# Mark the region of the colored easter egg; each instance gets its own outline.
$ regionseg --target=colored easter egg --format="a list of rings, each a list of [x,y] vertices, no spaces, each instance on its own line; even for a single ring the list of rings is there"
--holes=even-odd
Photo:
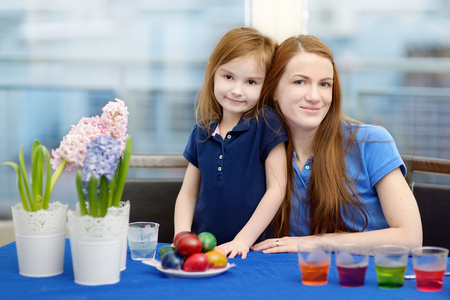
[[[164,256],[164,254],[171,252],[176,252],[176,249],[173,247],[169,245],[165,245],[161,247],[158,251],[158,255],[161,260],[163,256]]]
[[[201,242],[196,236],[186,235],[188,236],[181,237],[177,242],[175,247],[177,252],[180,256],[184,258],[189,256],[195,253],[201,252],[203,247]]]
[[[198,235],[198,239],[202,242],[202,251],[205,252],[212,250],[216,245],[217,243],[217,241],[215,237],[212,233],[208,232],[203,232]]]
[[[209,265],[208,263],[208,268],[212,269],[216,269],[223,268],[227,265],[228,261],[227,262],[227,257],[221,253],[214,251],[209,251],[204,254],[208,257]]]
[[[227,254],[225,250],[221,247],[219,246],[217,246],[213,248],[212,251],[215,251],[220,253],[224,255],[225,256],[227,256]]]
[[[173,243],[176,247],[176,245],[179,240],[180,239],[185,236],[196,236],[193,232],[187,231],[182,231],[178,233],[174,236]]]
[[[169,252],[164,255],[163,256],[161,260],[161,265],[163,269],[181,269],[183,264],[183,260],[182,259],[177,253],[173,252]]]
[[[200,253],[195,253],[189,256],[184,262],[183,267],[183,271],[190,272],[203,272],[207,270],[209,263],[209,262],[208,258],[205,253],[204,253],[198,252]]]

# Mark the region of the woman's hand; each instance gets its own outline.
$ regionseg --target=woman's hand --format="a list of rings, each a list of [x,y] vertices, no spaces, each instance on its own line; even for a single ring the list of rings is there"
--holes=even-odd
[[[235,258],[237,254],[238,255],[241,255],[241,258],[244,259],[246,258],[249,251],[249,246],[242,242],[235,240],[232,241],[221,245],[219,246],[223,249],[224,249],[229,259],[230,258]]]
[[[297,245],[300,241],[304,239],[304,237],[284,237],[282,238],[278,238],[268,239],[261,242],[251,247],[252,251],[258,251],[263,250],[263,253],[267,254],[272,253],[284,253],[288,252],[297,253]]]

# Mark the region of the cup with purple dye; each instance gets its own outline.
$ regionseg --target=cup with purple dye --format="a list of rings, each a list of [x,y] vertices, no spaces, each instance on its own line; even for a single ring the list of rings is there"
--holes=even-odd
[[[365,276],[368,265],[369,258],[370,252],[370,248],[368,245],[360,244],[340,244],[335,247],[336,261],[339,277],[339,282],[341,286],[350,287],[356,287],[363,286],[365,281]]]

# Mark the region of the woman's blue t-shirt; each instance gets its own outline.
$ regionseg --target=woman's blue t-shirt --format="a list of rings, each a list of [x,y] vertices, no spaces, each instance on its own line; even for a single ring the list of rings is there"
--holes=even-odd
[[[382,210],[378,195],[374,187],[379,180],[400,166],[403,175],[406,175],[406,168],[393,139],[390,133],[384,127],[362,124],[358,124],[343,122],[343,126],[344,136],[348,136],[350,129],[354,130],[357,125],[358,129],[356,136],[357,140],[356,145],[360,154],[359,156],[354,152],[350,155],[346,156],[345,160],[347,171],[349,178],[355,179],[355,188],[364,203],[369,215],[369,224],[366,230],[377,230],[389,227]],[[296,189],[296,193],[292,193],[292,205],[290,219],[290,236],[300,236],[309,235],[309,205],[305,205],[305,196],[312,165],[312,160],[308,159],[303,168],[301,173],[295,162],[296,151],[293,151]],[[345,218],[343,216],[346,227],[350,232],[363,230],[364,226],[364,220],[360,217],[356,211],[351,211],[346,215],[352,218]]]
[[[273,108],[265,108],[257,120],[255,117],[240,120],[236,126],[223,139],[220,135],[208,136],[206,131],[197,125],[193,127],[188,143],[183,154],[186,159],[200,170],[201,178],[201,185],[195,208],[192,231],[197,234],[206,231],[213,233],[219,244],[231,241],[247,223],[266,191],[265,161],[272,149],[277,145],[288,140],[287,134],[280,117]],[[259,239],[271,237],[273,232],[268,228]],[[212,133],[217,126],[217,122],[211,128]]]

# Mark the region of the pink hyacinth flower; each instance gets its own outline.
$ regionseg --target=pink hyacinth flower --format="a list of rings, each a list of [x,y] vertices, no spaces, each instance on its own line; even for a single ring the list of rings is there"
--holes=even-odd
[[[53,169],[57,169],[60,164],[65,160],[66,164],[65,169],[69,170],[73,170],[84,166],[84,160],[86,156],[86,149],[89,142],[100,136],[112,136],[121,142],[121,152],[123,153],[127,136],[128,114],[127,108],[122,100],[115,98],[116,102],[110,102],[102,108],[103,112],[101,117],[97,116],[90,118],[83,117],[76,126],[72,126],[72,128],[67,135],[63,138],[58,149],[52,151],[52,155],[51,164]]]
[[[63,160],[67,160],[66,170],[73,170],[83,166],[86,153],[86,148],[89,142],[99,136],[103,134],[100,125],[100,119],[97,115],[95,117],[89,118],[83,117],[76,126],[72,126],[72,128],[67,135],[63,137],[59,147],[55,150],[52,150],[52,157],[51,162],[53,169],[57,168]]]
[[[127,108],[122,100],[115,98],[116,102],[110,102],[102,108],[103,113],[100,117],[104,135],[113,137],[121,142],[121,149],[122,155],[124,150],[127,137],[127,133],[128,117],[129,113]]]

